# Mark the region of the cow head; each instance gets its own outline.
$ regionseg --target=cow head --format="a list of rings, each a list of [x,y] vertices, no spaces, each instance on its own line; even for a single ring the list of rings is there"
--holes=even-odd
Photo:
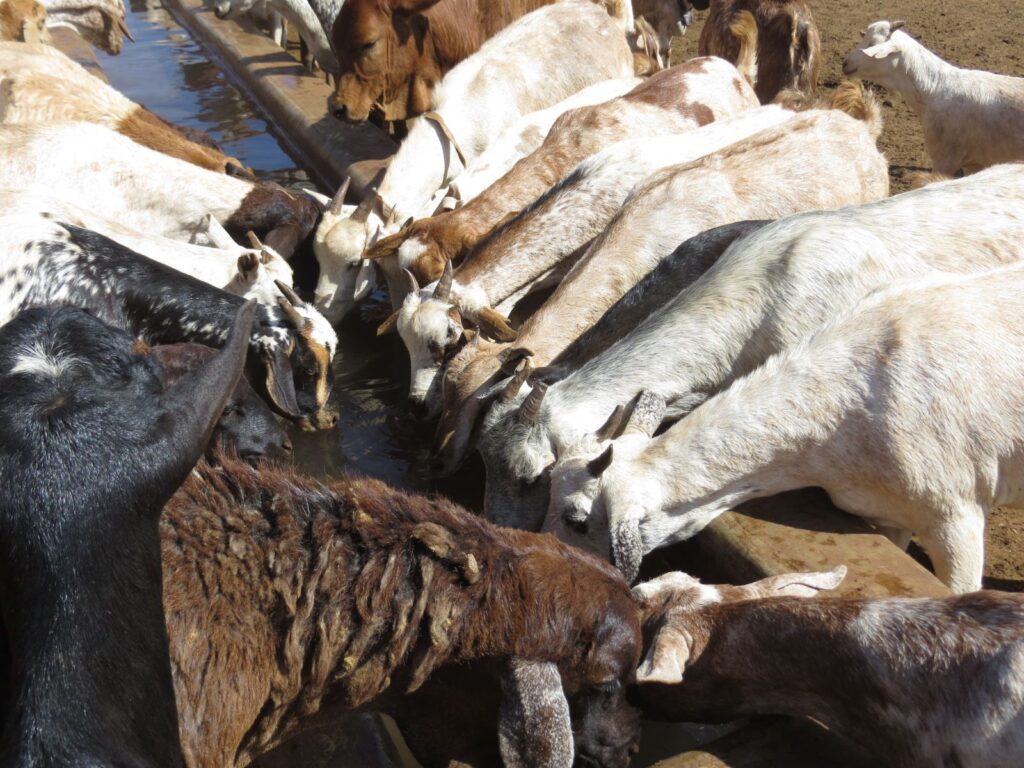
[[[335,92],[329,101],[329,109],[335,117],[350,122],[364,122],[375,106],[382,108],[386,120],[402,120],[430,109],[432,88],[443,76],[431,41],[429,20],[423,13],[440,0],[348,0],[344,4],[332,30],[332,44],[339,60],[340,71]]]

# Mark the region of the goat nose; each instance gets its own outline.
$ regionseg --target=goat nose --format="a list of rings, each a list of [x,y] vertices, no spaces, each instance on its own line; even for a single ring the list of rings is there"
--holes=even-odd
[[[293,451],[293,445],[290,439],[286,438],[280,443],[280,449],[285,453],[290,455]]]
[[[343,120],[347,119],[347,107],[344,105],[340,105],[333,110],[333,115],[336,119]]]

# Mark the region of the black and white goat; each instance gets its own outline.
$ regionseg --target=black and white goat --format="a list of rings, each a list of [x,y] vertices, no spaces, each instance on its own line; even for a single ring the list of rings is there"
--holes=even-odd
[[[79,306],[151,343],[197,342],[220,348],[226,341],[234,315],[244,300],[146,258],[101,235],[39,215],[0,216],[0,322],[4,322],[25,307],[47,305]],[[338,340],[330,324],[283,283],[277,285],[284,295],[275,307],[259,306],[250,343],[250,368],[263,371],[268,396],[279,411],[306,429],[329,427],[337,422],[337,414],[328,405],[333,379],[331,362]]]
[[[215,423],[243,371],[249,333],[256,307],[251,301],[235,311],[223,352],[167,389],[158,365],[139,350],[132,337],[75,308],[25,310],[0,330],[0,598],[12,663],[11,686],[7,689],[0,764],[30,766],[128,766],[160,768],[183,766],[163,609],[158,523],[162,507],[194,467],[209,442]]]

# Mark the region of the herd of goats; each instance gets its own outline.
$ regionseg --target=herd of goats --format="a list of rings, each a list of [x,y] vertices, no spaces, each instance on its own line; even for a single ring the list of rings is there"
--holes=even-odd
[[[817,96],[821,38],[804,0],[711,0],[696,59],[665,68],[669,42],[708,2],[492,0],[265,0],[259,5],[297,25],[315,60],[335,78],[327,109],[344,121],[407,121],[407,135],[377,184],[351,205],[348,182],[331,197],[263,181],[199,132],[177,128],[130,100],[49,44],[50,26],[69,26],[112,53],[128,30],[118,0],[0,0],[0,648],[0,765],[240,768],[304,729],[370,710],[391,715],[422,765],[627,766],[638,745],[641,719],[720,722],[763,713],[812,717],[890,765],[981,767],[1024,765],[1024,596],[981,590],[986,517],[994,506],[1024,504],[1024,164],[1024,79],[959,68],[939,58],[893,21],[871,22],[844,60],[845,81],[824,101]],[[745,586],[710,586],[677,571],[634,585],[643,556],[692,535],[741,501],[813,485],[905,548],[913,535],[954,597],[869,599],[817,596],[841,583],[846,570],[773,576]],[[436,422],[437,472],[453,472],[475,449],[487,466],[484,516],[362,476],[322,482],[293,470],[285,422],[310,431],[336,425],[331,375],[339,322],[377,289],[379,276],[394,309],[378,333],[398,332],[410,356],[410,400]],[[861,79],[900,93],[918,114],[934,169],[910,192],[889,196],[889,165],[876,146],[883,116]],[[293,284],[292,267],[307,259],[320,269],[316,288]],[[255,11],[249,0],[222,0],[218,16]]]

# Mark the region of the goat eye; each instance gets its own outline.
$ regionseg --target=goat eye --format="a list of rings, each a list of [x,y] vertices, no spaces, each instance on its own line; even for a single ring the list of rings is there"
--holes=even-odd
[[[364,51],[367,51],[373,48],[377,43],[379,38],[372,41],[363,44],[361,49]]]

